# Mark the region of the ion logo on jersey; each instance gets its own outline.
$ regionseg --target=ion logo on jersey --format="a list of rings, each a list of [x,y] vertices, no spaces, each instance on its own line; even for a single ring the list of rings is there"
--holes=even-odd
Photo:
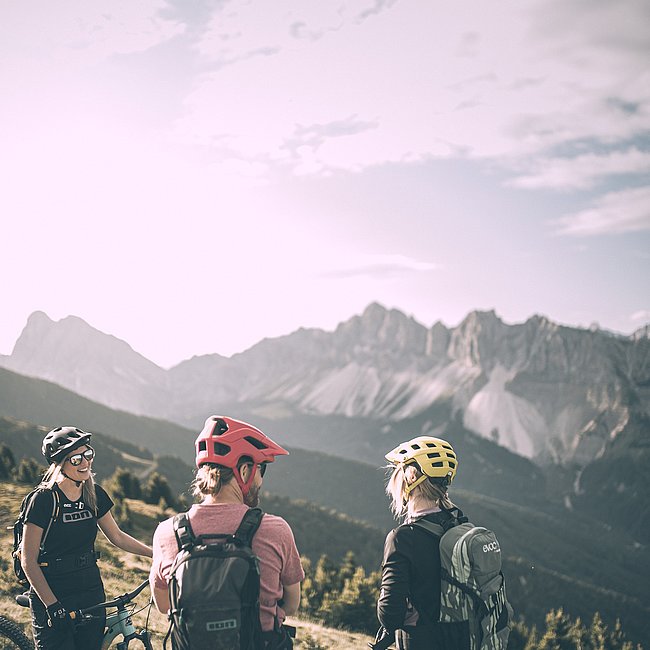
[[[89,519],[93,517],[92,513],[87,510],[82,511],[72,512],[73,513],[64,512],[62,518],[63,523],[71,523]]]

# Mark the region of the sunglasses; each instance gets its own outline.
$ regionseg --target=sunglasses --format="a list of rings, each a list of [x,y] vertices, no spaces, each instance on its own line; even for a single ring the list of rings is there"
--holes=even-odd
[[[94,458],[95,452],[93,448],[89,448],[81,453],[73,455],[66,459],[71,465],[76,466],[80,465],[83,459],[85,459],[89,462]]]
[[[259,471],[261,477],[264,477],[268,463],[261,463],[256,465]],[[248,465],[252,467],[252,463]]]

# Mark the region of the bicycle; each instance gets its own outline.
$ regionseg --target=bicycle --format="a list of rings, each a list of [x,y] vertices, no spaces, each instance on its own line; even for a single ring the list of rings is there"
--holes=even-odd
[[[135,611],[136,604],[131,605],[132,601],[140,594],[149,583],[145,580],[132,591],[121,595],[111,600],[96,604],[90,607],[69,612],[70,616],[77,625],[99,618],[92,613],[102,609],[116,608],[116,611],[106,614],[106,625],[101,650],[107,650],[115,639],[121,635],[123,639],[115,645],[116,650],[127,650],[132,640],[141,643],[145,650],[153,650],[149,633],[147,629],[137,631],[132,622],[132,616]],[[29,598],[23,594],[16,597],[16,601],[23,606],[29,606]],[[25,646],[25,650],[33,649],[31,642],[29,646]],[[23,646],[17,646],[22,650]]]
[[[31,640],[25,635],[20,627],[13,621],[3,616],[0,616],[0,650],[33,650],[34,646]]]

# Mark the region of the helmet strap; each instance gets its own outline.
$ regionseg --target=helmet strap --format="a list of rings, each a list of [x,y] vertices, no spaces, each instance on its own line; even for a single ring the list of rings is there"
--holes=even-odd
[[[422,474],[422,476],[418,477],[414,482],[410,484],[406,484],[404,488],[407,498],[415,488],[429,478],[426,474]]]
[[[246,497],[254,480],[257,469],[257,465],[255,463],[251,463],[252,467],[251,468],[250,474],[246,482],[243,481],[241,475],[241,469],[244,465],[238,467],[234,473],[235,478],[242,492],[243,497]]]
[[[74,482],[77,487],[80,487],[81,485],[84,481],[77,480],[70,477],[61,469],[61,473],[64,477],[73,482]]]

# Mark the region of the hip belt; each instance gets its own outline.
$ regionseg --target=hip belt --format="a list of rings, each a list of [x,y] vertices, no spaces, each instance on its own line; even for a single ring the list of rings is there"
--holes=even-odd
[[[73,554],[67,555],[57,558],[49,558],[45,557],[38,563],[46,576],[58,575],[78,571],[94,566],[100,557],[100,553],[93,550],[83,554]]]

